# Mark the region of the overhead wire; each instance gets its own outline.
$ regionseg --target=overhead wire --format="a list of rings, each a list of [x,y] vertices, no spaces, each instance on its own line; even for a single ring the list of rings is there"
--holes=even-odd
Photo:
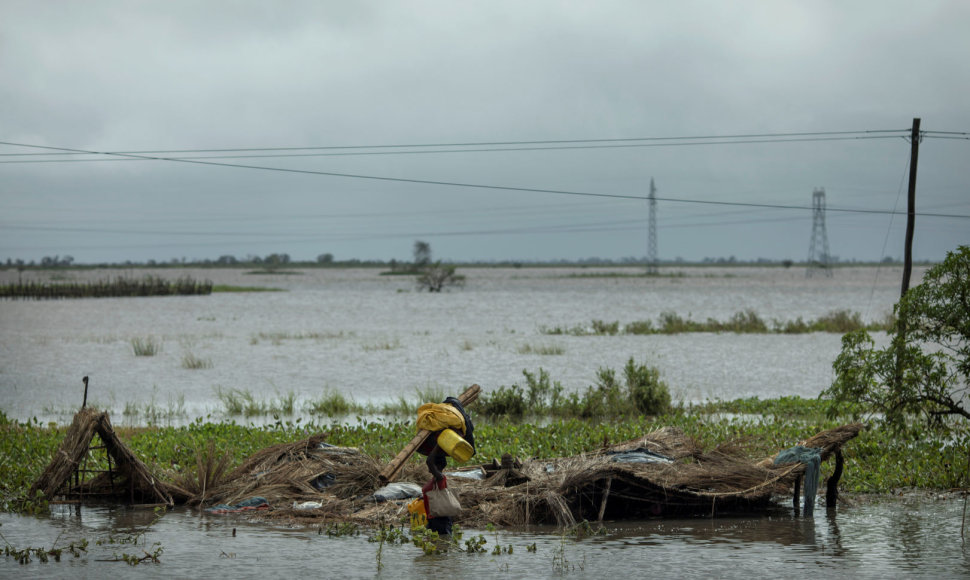
[[[576,144],[583,143],[612,143],[654,141],[667,141],[716,140],[771,138],[844,136],[849,135],[874,135],[892,133],[906,134],[909,129],[880,129],[874,130],[803,132],[785,132],[715,135],[609,138],[544,140],[524,140],[502,141],[399,144],[357,145],[305,146],[232,148],[129,150],[106,152],[100,154],[134,155],[166,153],[197,153],[318,150],[377,149],[408,148],[510,146]],[[93,154],[88,152],[62,152],[58,155],[70,155]],[[28,147],[37,147],[32,145],[0,142],[0,144]],[[0,155],[44,155],[44,153],[13,153]]]
[[[137,154],[90,151],[72,148],[25,144],[0,141],[0,144],[93,154],[113,155],[210,166],[336,177],[377,181],[504,191],[592,197],[617,199],[648,200],[647,196],[641,195],[603,193],[554,189],[467,183],[462,182],[381,176],[325,171],[240,164],[172,157],[153,157]],[[725,201],[662,197],[655,197],[656,201],[741,207],[752,207],[808,210],[813,208],[806,206]],[[827,211],[855,213],[886,214],[888,210],[839,208],[827,208]],[[919,213],[923,217],[937,217],[970,219],[970,215]]]
[[[663,147],[784,143],[827,141],[839,141],[869,139],[886,139],[900,137],[893,135],[879,136],[829,137],[778,139],[763,139],[720,141],[699,141],[602,145],[573,145],[522,147],[496,147],[469,149],[439,149],[417,150],[375,151],[347,151],[336,153],[332,152],[260,154],[211,155],[168,157],[148,157],[137,154],[115,152],[93,153],[71,153],[75,155],[121,155],[133,157],[118,157],[87,159],[41,159],[0,161],[1,164],[59,163],[137,161],[180,161],[214,159],[279,158],[332,157],[393,155],[416,155],[493,152],[549,151],[554,150],[582,150]],[[1,155],[28,155],[26,154],[0,154]],[[36,155],[53,155],[41,153]]]

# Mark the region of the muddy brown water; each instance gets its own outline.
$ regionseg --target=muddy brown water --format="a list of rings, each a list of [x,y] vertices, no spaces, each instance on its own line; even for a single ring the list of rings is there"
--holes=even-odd
[[[10,418],[67,422],[83,398],[82,376],[91,376],[89,404],[110,410],[114,423],[187,422],[199,416],[225,418],[218,390],[242,389],[264,404],[293,393],[298,412],[329,390],[363,403],[379,403],[414,397],[416,389],[439,388],[454,393],[474,382],[489,390],[523,381],[522,371],[544,369],[569,392],[586,391],[601,366],[620,370],[630,357],[658,368],[676,400],[696,402],[711,398],[798,396],[814,397],[832,382],[831,364],[841,347],[839,334],[751,335],[697,333],[668,336],[577,336],[544,334],[543,328],[590,326],[593,320],[626,323],[658,319],[664,311],[702,322],[710,318],[722,321],[750,308],[766,321],[812,320],[836,310],[856,311],[866,320],[880,320],[891,311],[899,291],[899,268],[840,268],[832,278],[806,276],[802,268],[687,268],[677,277],[586,277],[597,270],[580,268],[464,269],[466,288],[438,295],[417,292],[410,276],[381,276],[377,269],[308,270],[298,275],[251,275],[242,270],[158,270],[153,273],[174,278],[184,274],[222,284],[280,287],[286,293],[219,293],[209,296],[0,302],[0,407]],[[118,271],[23,272],[40,280],[54,276],[96,280],[118,276]],[[155,356],[134,356],[132,339],[154,339],[161,348]],[[184,368],[187,354],[210,364],[207,368]],[[17,271],[0,271],[0,282],[16,280]],[[636,274],[633,268],[600,272]],[[138,277],[150,272],[135,269],[127,274]],[[914,285],[924,269],[914,270]]]
[[[697,320],[725,319],[750,307],[766,320],[814,319],[839,308],[859,312],[868,321],[890,313],[899,291],[899,268],[850,268],[838,270],[833,278],[806,278],[804,270],[772,268],[688,269],[682,278],[576,278],[590,269],[517,269],[468,269],[466,289],[440,295],[417,293],[408,278],[381,276],[377,270],[311,270],[296,276],[255,276],[232,270],[178,271],[223,284],[275,286],[288,292],[161,298],[0,302],[0,407],[10,418],[67,421],[81,400],[81,376],[91,376],[90,403],[110,410],[114,423],[185,422],[207,414],[224,419],[216,388],[241,388],[265,401],[292,392],[297,397],[297,416],[308,418],[301,406],[329,389],[368,403],[413,396],[415,388],[464,386],[476,381],[487,390],[521,381],[521,370],[544,368],[569,391],[586,389],[601,365],[620,369],[631,356],[658,367],[677,400],[792,395],[814,397],[831,382],[831,363],[840,348],[839,335],[819,333],[807,335],[549,336],[542,327],[588,325],[594,320],[628,322],[657,319],[664,310]],[[490,551],[496,543],[514,546],[512,555],[450,553],[427,556],[412,545],[384,545],[378,573],[377,546],[362,536],[331,538],[313,528],[286,528],[179,508],[156,520],[151,512],[120,508],[55,506],[48,517],[0,514],[0,532],[15,548],[63,546],[84,537],[91,542],[88,553],[77,560],[65,554],[61,562],[20,564],[0,556],[0,577],[201,577],[448,578],[639,577],[706,578],[806,577],[819,578],[970,577],[970,552],[961,541],[963,500],[949,496],[906,498],[816,510],[814,518],[798,518],[781,505],[766,516],[608,523],[604,534],[578,540],[547,528],[517,531],[465,530],[465,539],[483,533]],[[161,563],[133,567],[107,559],[149,548],[157,541],[163,548]],[[130,340],[152,336],[162,344],[159,355],[135,358]],[[208,369],[185,369],[180,360],[189,353],[212,362]],[[140,545],[95,543],[112,535],[119,539],[141,532]],[[76,278],[114,277],[118,272],[67,272]],[[525,346],[556,346],[562,354],[540,355]],[[170,417],[148,416],[146,406]],[[5,271],[0,282],[18,274]]]
[[[120,574],[126,577],[215,578],[317,577],[330,578],[650,578],[963,578],[970,577],[970,546],[960,540],[963,500],[955,496],[917,497],[840,507],[837,511],[819,508],[813,518],[794,517],[790,509],[778,508],[764,516],[705,519],[662,519],[638,522],[606,522],[603,533],[578,539],[549,528],[515,531],[464,530],[464,540],[482,534],[486,539],[487,554],[470,554],[456,550],[428,556],[412,544],[385,544],[381,550],[382,569],[378,572],[378,543],[368,542],[366,530],[360,536],[330,537],[316,528],[289,528],[248,522],[239,516],[211,515],[181,507],[157,519],[151,511],[119,508],[56,506],[49,518],[0,514],[0,531],[16,548],[62,545],[83,537],[90,541],[89,552],[76,559],[65,553],[60,562],[19,564],[0,555],[0,577],[49,577],[102,578]],[[159,563],[144,563],[134,567],[111,561],[121,554],[140,554],[157,542],[163,547]],[[137,546],[105,542],[112,534],[117,541],[143,532]],[[513,548],[512,554],[492,555],[495,544]]]

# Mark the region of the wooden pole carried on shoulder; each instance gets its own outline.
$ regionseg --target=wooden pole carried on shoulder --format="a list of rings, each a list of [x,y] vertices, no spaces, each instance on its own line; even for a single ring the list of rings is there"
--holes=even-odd
[[[419,430],[413,439],[393,458],[379,475],[379,480],[382,485],[392,482],[396,478],[404,464],[432,432],[425,430]],[[464,408],[476,401],[482,389],[478,384],[474,384],[457,398]]]

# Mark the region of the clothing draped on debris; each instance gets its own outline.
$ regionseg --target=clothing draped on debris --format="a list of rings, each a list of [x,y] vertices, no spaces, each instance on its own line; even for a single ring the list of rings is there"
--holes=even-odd
[[[805,515],[812,515],[814,508],[814,504],[819,482],[822,449],[798,445],[779,452],[774,461],[776,465],[799,462],[805,465],[804,482],[804,509]]]

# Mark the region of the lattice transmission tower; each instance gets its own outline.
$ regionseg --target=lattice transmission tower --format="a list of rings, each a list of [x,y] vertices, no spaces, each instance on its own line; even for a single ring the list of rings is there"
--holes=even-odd
[[[811,277],[818,272],[823,272],[827,277],[831,277],[833,273],[831,266],[825,222],[825,188],[816,188],[813,192],[813,224],[807,265],[806,276]]]
[[[648,221],[648,239],[647,256],[646,273],[649,275],[658,273],[657,241],[656,224],[656,190],[653,177],[651,178],[650,187],[650,191],[648,199],[649,208]]]

